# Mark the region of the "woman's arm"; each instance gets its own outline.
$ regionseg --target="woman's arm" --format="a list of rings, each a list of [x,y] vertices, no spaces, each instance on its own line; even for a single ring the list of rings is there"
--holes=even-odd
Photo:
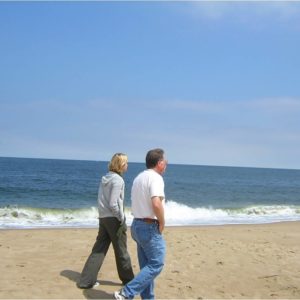
[[[121,198],[124,193],[124,181],[120,178],[122,180],[114,180],[112,183],[111,192],[110,194],[109,205],[113,215],[122,223],[122,221],[123,223],[125,218],[123,208],[123,199]]]

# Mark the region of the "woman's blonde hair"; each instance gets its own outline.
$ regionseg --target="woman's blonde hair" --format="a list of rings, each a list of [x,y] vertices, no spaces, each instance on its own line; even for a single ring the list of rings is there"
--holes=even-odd
[[[114,154],[108,166],[109,170],[110,171],[115,172],[119,174],[121,174],[123,173],[123,169],[124,165],[128,162],[128,158],[126,154],[121,153],[117,153],[115,154]]]

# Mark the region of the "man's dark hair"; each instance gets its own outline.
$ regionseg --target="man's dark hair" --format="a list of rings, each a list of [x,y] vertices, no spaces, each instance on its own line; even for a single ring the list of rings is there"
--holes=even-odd
[[[149,150],[146,156],[146,167],[149,169],[154,168],[160,160],[164,159],[164,151],[162,149],[159,148],[155,149]]]

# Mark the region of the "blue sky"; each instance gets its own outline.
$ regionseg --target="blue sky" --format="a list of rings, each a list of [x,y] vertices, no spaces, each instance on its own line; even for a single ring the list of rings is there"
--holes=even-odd
[[[148,149],[156,147],[164,147],[170,163],[210,165],[291,168],[300,168],[300,2],[139,2],[0,2],[0,156],[108,160],[114,152],[126,152],[130,161],[142,162]]]

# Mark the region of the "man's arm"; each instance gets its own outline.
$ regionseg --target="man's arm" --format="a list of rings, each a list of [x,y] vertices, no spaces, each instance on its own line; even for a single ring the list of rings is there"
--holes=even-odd
[[[152,204],[155,215],[157,218],[159,222],[159,230],[161,234],[164,229],[165,225],[164,211],[164,207],[163,206],[161,197],[155,196],[151,198],[152,202]]]

